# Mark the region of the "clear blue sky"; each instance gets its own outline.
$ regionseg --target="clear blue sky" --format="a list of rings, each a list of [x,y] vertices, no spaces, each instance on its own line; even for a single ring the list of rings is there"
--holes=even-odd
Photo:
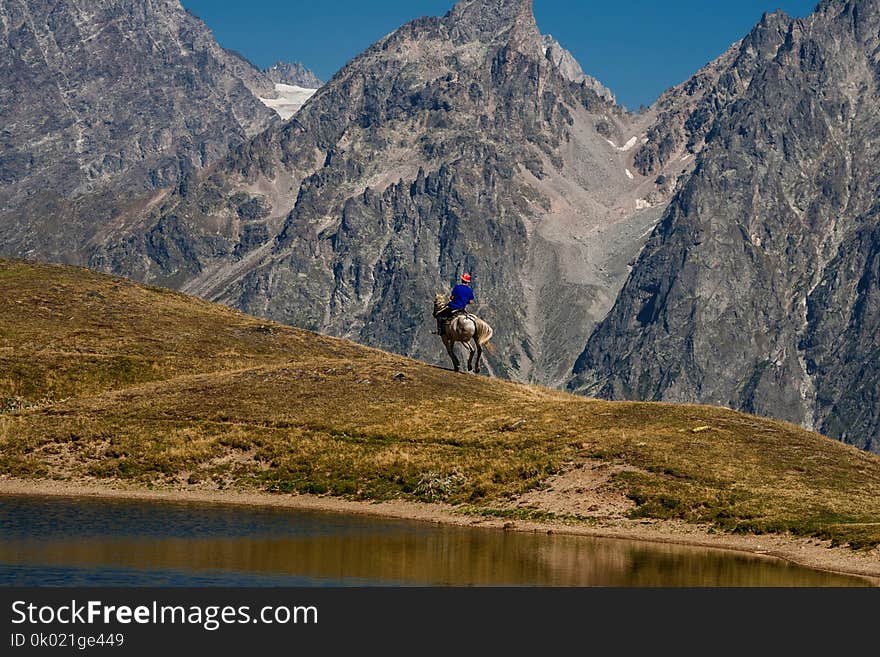
[[[709,0],[614,0],[534,0],[536,20],[543,34],[551,34],[576,57],[586,71],[611,88],[621,103],[634,110],[641,104],[650,105],[663,90],[682,81],[724,51],[732,43],[744,36],[766,11],[782,10],[791,16],[804,17],[816,6],[816,0],[740,0],[716,2]],[[363,49],[406,22],[420,16],[445,14],[455,0],[336,0],[303,2],[298,0],[181,0],[183,5],[205,21],[221,45],[238,51],[263,69],[278,60],[301,61],[325,81]]]

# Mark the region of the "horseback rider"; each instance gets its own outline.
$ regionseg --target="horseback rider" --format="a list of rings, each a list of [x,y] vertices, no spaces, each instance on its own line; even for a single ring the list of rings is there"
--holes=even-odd
[[[459,314],[465,312],[468,305],[474,302],[475,297],[473,291],[470,286],[471,281],[471,277],[469,273],[465,272],[460,276],[460,283],[453,288],[450,295],[450,300],[444,309],[436,314],[437,322],[437,335],[443,335],[444,329],[447,322]]]

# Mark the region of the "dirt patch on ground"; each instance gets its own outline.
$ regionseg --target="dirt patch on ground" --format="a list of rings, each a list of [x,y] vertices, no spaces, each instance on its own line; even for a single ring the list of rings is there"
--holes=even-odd
[[[785,560],[818,570],[860,576],[875,586],[880,586],[880,548],[859,552],[843,547],[831,547],[828,541],[781,535],[735,535],[715,533],[709,528],[676,521],[634,520],[623,517],[624,505],[609,486],[609,478],[614,472],[614,466],[604,468],[585,466],[556,476],[547,488],[531,493],[516,502],[524,504],[543,503],[559,510],[554,513],[576,516],[585,505],[592,521],[580,523],[554,520],[519,520],[469,515],[454,507],[439,503],[430,504],[404,501],[362,502],[321,496],[277,494],[231,490],[154,489],[150,490],[97,481],[40,481],[0,478],[0,494],[58,495],[223,503],[242,505],[272,506],[380,516],[468,526],[494,527],[500,530],[580,535],[707,547],[722,550],[731,550]]]
[[[632,467],[621,465],[612,465],[602,461],[589,459],[578,463],[570,469],[549,479],[545,486],[522,495],[506,508],[533,508],[558,515],[572,515],[586,518],[607,520],[625,519],[626,513],[636,506],[612,481],[613,476],[625,470],[636,470]]]

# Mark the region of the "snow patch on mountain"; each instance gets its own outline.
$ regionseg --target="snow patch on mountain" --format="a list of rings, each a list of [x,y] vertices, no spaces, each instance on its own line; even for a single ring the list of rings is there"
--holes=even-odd
[[[611,140],[606,138],[606,142],[607,142],[614,148],[618,151],[623,152],[629,151],[631,149],[636,145],[637,141],[637,137],[634,136],[630,139],[622,146],[618,146]]]
[[[317,90],[293,85],[275,83],[276,98],[267,98],[259,97],[259,100],[272,109],[284,120],[290,119],[305,103]]]

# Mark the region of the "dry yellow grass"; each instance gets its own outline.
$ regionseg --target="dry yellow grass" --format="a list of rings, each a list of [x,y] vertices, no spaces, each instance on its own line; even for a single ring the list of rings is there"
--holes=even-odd
[[[455,373],[412,360],[268,322],[166,290],[153,289],[79,269],[0,261],[0,397],[6,410],[0,416],[0,473],[30,477],[123,479],[145,485],[217,485],[259,490],[323,493],[359,499],[410,498],[466,505],[471,512],[500,513],[508,500],[545,483],[552,475],[597,459],[627,468],[614,477],[615,484],[636,502],[635,516],[709,522],[726,531],[785,532],[822,537],[859,548],[880,544],[880,458],[791,425],[708,406],[601,402],[532,386]]]

